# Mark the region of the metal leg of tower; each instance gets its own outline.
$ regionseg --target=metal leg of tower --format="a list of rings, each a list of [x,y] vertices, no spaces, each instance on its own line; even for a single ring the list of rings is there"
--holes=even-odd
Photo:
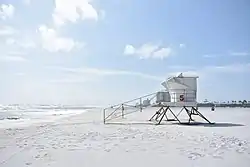
[[[156,112],[149,120],[149,121],[153,121],[152,120],[156,115],[156,119],[159,119],[157,118],[160,114],[162,112],[160,111],[164,108],[162,107],[157,111]]]
[[[181,123],[177,116],[174,114],[170,107],[168,109],[175,118],[177,122],[178,121],[180,123]]]
[[[183,108],[184,108],[186,112],[189,117],[189,119],[188,123],[190,123],[190,121],[193,121],[191,114],[192,116],[192,112],[187,109],[185,105]]]
[[[164,108],[162,106],[161,110],[160,110],[158,115],[156,116],[155,120],[157,121],[162,115],[163,113],[164,115]]]
[[[214,124],[211,122],[203,115],[197,110],[193,107],[192,107],[195,112],[202,118],[208,122],[210,124]]]
[[[177,114],[177,117],[180,115],[184,108],[180,109],[182,110]]]
[[[165,117],[168,122],[169,120],[167,116],[167,114],[165,114]]]
[[[164,117],[165,115],[166,117],[166,113],[169,107],[167,107],[164,111],[163,109],[162,115],[160,121],[156,124],[159,125],[160,124]]]

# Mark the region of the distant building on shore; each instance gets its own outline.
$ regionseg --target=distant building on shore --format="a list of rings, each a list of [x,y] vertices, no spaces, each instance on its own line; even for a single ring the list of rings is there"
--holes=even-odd
[[[231,103],[229,102],[225,103],[227,102],[216,102],[218,103],[213,102],[209,102],[205,100],[204,102],[201,102],[196,105],[199,107],[214,107],[212,106],[217,107],[239,107],[250,108],[250,102],[245,100],[241,101],[238,102],[240,103],[235,103],[238,101],[232,101]]]

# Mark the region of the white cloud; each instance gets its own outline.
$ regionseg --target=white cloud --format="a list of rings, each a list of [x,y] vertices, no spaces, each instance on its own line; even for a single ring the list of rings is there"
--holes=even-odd
[[[129,55],[135,54],[135,50],[136,51],[134,47],[131,45],[126,45],[124,50],[124,54]]]
[[[22,0],[25,5],[30,5],[31,4],[31,0]]]
[[[196,67],[185,65],[172,65],[168,67],[171,69],[178,69],[179,70],[180,69],[185,70],[189,69],[193,69]]]
[[[155,58],[159,58],[162,59],[169,56],[172,52],[172,49],[170,48],[162,48],[158,50],[153,53],[153,57]]]
[[[27,74],[20,72],[15,74],[18,76],[25,76]]]
[[[187,46],[184,44],[180,44],[179,47],[181,48],[185,48]]]
[[[22,51],[11,51],[7,53],[9,54],[8,55],[22,56],[27,55],[27,53]]]
[[[219,57],[221,55],[213,54],[207,54],[202,56],[205,58],[212,58]]]
[[[229,54],[232,56],[246,56],[250,55],[250,53],[246,52],[230,52]]]
[[[12,45],[16,43],[16,40],[12,38],[8,38],[7,40],[6,38],[6,44],[8,45]]]
[[[79,48],[83,47],[84,45],[83,43],[77,42],[70,38],[63,37],[59,37],[55,30],[53,29],[47,28],[47,27],[43,25],[44,26],[40,26],[38,30],[41,35],[42,44],[43,48],[51,52],[56,52],[61,51],[68,52],[72,50],[72,49]]]
[[[23,48],[27,49],[32,48],[36,48],[36,46],[35,42],[30,40],[31,39],[19,39],[10,38],[6,39],[6,44],[9,45],[13,45]]]
[[[97,20],[98,18],[98,14],[95,8],[90,4],[90,0],[55,0],[55,8],[52,16],[56,25],[62,25],[66,23],[67,22],[75,22],[80,19],[84,20],[86,19],[90,19]]]
[[[4,26],[0,25],[0,36],[7,36],[12,35],[18,32],[17,31],[17,30],[10,26]]]
[[[220,66],[208,66],[204,68],[205,71],[212,72],[228,73],[237,73],[246,72],[250,72],[250,63],[243,64],[239,63],[235,63],[235,64],[224,65]]]
[[[200,68],[190,68],[188,69],[184,67],[183,68],[176,66],[178,67],[178,71],[176,71],[169,73],[171,76],[175,76],[180,73],[182,73],[186,76],[200,76],[203,78],[206,76],[211,76],[215,75],[215,76],[223,74],[231,74],[242,73],[246,73],[250,72],[250,63],[246,63],[244,64],[239,63],[237,64],[232,64],[217,66],[207,66]]]
[[[100,10],[99,13],[100,20],[101,19],[105,19],[106,15],[106,12],[104,10]]]
[[[205,58],[211,58],[224,57],[233,56],[244,57],[250,55],[250,53],[248,52],[230,52],[232,51],[229,52],[225,54],[207,54],[202,56]]]
[[[131,71],[119,70],[110,70],[106,69],[90,68],[86,67],[82,68],[74,68],[56,67],[46,67],[49,68],[56,69],[61,71],[73,73],[84,74],[90,74],[92,77],[93,75],[100,76],[106,76],[119,75],[136,76],[143,78],[155,80],[162,81],[164,77],[151,75],[138,72]]]
[[[0,5],[0,18],[4,20],[6,20],[8,18],[12,18],[14,14],[15,10],[15,7],[13,5],[9,4],[5,5],[7,4],[4,4]]]
[[[184,75],[182,76],[189,77],[200,76],[200,72],[196,71],[181,71],[177,72],[173,72],[169,73],[169,76],[177,76],[181,73]]]
[[[173,74],[174,74],[182,72],[186,72],[190,74],[197,74],[198,76],[203,75],[201,76],[208,75],[214,75],[226,73],[241,73],[250,72],[250,63],[241,64],[241,63],[232,64],[217,66],[206,66],[202,68],[198,68],[194,69],[193,67],[193,70],[179,69],[178,72],[170,73]]]
[[[73,78],[65,78],[61,79],[52,79],[48,81],[51,83],[83,83],[89,81],[89,79],[75,78],[71,79]]]
[[[171,72],[165,74],[167,75],[163,76],[158,76],[146,74],[139,72],[123,70],[112,70],[106,69],[90,68],[86,67],[82,68],[75,68],[55,67],[49,67],[47,68],[51,68],[66,72],[77,74],[89,74],[89,76],[112,76],[116,75],[131,76],[137,76],[142,78],[160,81],[164,80],[167,76],[172,75],[170,76],[175,76],[178,74],[183,73],[183,75],[188,76],[202,76],[214,73],[233,73],[250,72],[250,65],[249,63],[247,64],[232,64],[220,66],[206,66],[202,68],[197,68],[186,66],[188,67],[183,66],[186,68],[190,68],[188,69],[181,69],[181,65],[180,67],[177,66],[173,68],[178,68],[178,70]]]
[[[5,62],[27,62],[27,59],[24,58],[20,56],[1,56],[0,59],[0,61]]]
[[[171,55],[173,51],[172,50],[170,47],[166,47],[166,48],[158,46],[160,45],[148,44],[143,44],[141,47],[137,48],[131,45],[126,45],[124,50],[124,54],[127,55],[135,55],[140,57],[140,59],[157,58],[158,58],[162,59],[167,57]]]
[[[135,54],[139,55],[141,59],[142,57],[142,59],[145,58],[150,58],[152,55],[152,58],[154,53],[159,47],[158,45],[146,44],[145,44],[143,45],[139,48],[138,47],[135,51]]]
[[[36,45],[34,41],[29,40],[26,40],[22,41],[22,43],[19,43],[20,46],[24,48],[36,48]]]

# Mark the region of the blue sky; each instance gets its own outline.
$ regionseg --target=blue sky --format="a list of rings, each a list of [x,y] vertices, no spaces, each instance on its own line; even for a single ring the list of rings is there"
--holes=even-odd
[[[233,0],[215,1],[203,0],[199,1],[193,0],[112,0],[46,0],[42,1],[36,0],[0,0],[0,73],[1,77],[0,90],[0,103],[52,103],[75,104],[109,104],[126,100],[162,89],[161,82],[166,78],[179,72],[199,75],[198,84],[198,100],[237,100],[250,99],[249,77],[250,71],[250,2],[246,0]]]

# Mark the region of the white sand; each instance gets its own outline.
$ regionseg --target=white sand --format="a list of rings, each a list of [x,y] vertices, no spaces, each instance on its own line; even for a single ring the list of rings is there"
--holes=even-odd
[[[75,167],[79,166],[94,167],[106,166],[108,167],[151,166],[198,166],[209,167],[213,166],[236,167],[250,167],[250,110],[237,108],[235,109],[229,109],[217,108],[215,112],[211,112],[204,107],[199,110],[211,120],[222,124],[211,127],[204,125],[194,126],[174,125],[170,123],[158,126],[147,124],[147,121],[154,112],[151,108],[141,113],[136,113],[127,116],[125,120],[120,120],[123,124],[113,124],[103,125],[102,118],[102,113],[100,111],[91,111],[75,116],[59,120],[55,123],[49,123],[42,125],[37,125],[15,129],[0,129],[0,167],[15,167],[30,166],[39,167],[43,166],[66,167],[70,166]],[[133,119],[133,124],[127,124],[123,122],[132,122]]]

